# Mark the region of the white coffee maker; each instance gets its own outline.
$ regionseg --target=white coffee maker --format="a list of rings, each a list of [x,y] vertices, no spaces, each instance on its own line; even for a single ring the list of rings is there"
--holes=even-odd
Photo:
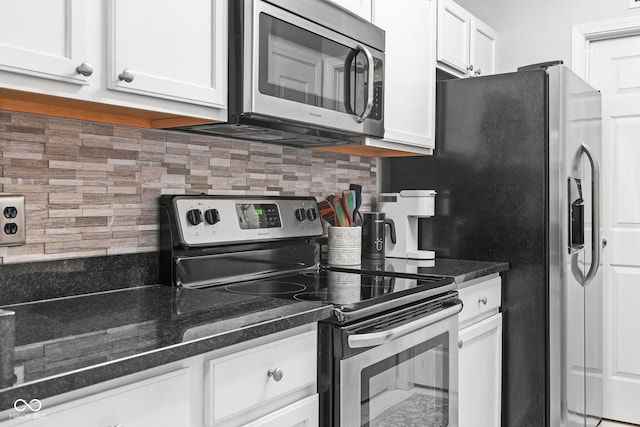
[[[417,260],[430,260],[435,259],[435,251],[429,250],[418,250],[418,219],[434,216],[435,199],[436,191],[432,190],[402,190],[398,193],[379,193],[378,198],[378,210],[385,213],[385,217],[393,222],[393,226],[385,228],[385,256],[392,258],[403,258]],[[394,233],[396,239],[391,239]]]

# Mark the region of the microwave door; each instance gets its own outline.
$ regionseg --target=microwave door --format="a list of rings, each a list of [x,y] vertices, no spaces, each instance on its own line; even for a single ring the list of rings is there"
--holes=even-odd
[[[365,126],[374,126],[365,118],[376,116],[383,133],[381,106],[375,104],[375,85],[366,84],[373,79],[380,78],[384,54],[370,47],[365,46],[350,38],[263,2],[258,2],[254,13],[254,27],[257,49],[253,50],[252,66],[244,71],[252,75],[251,107],[248,111],[252,113],[321,126],[327,126],[345,131],[375,135],[378,130],[367,131]]]

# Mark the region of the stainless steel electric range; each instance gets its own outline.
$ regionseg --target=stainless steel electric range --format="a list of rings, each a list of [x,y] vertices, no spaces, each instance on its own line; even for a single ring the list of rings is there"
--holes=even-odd
[[[387,268],[372,261],[347,269],[320,265],[320,239],[324,231],[314,197],[260,196],[165,195],[160,198],[160,279],[167,285],[189,288],[215,287],[218,292],[239,293],[265,297],[320,301],[333,306],[333,317],[319,324],[319,384],[321,425],[342,427],[399,425],[408,426],[457,426],[457,313],[462,309],[452,278],[423,274],[411,268]]]

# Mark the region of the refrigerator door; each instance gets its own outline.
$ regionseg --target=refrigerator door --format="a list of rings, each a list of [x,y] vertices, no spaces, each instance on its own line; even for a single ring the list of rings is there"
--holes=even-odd
[[[549,242],[550,264],[549,297],[549,333],[550,337],[549,390],[550,426],[596,426],[601,417],[602,406],[601,313],[601,276],[597,274],[598,254],[592,257],[594,235],[594,223],[599,230],[599,184],[591,182],[599,175],[594,173],[600,154],[600,94],[565,67],[552,67],[548,69],[549,79],[549,197],[550,213]],[[553,227],[556,218],[559,227]]]

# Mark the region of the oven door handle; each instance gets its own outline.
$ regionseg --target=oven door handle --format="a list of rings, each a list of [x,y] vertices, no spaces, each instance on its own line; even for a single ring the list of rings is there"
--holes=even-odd
[[[378,332],[363,334],[355,334],[348,337],[348,344],[351,349],[372,347],[384,344],[403,336],[458,314],[463,308],[462,303],[459,299],[454,305],[430,315],[423,317],[411,322],[391,329]]]

